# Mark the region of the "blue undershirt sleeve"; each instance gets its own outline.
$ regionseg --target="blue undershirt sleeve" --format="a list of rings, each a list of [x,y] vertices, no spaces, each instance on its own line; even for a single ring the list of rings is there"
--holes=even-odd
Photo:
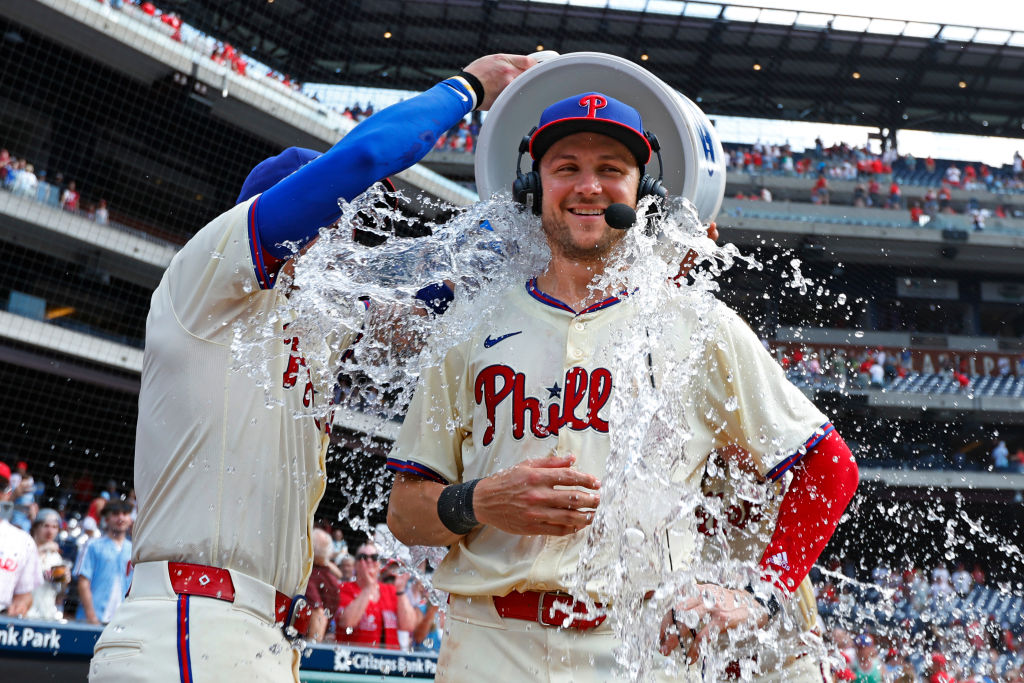
[[[475,97],[460,78],[450,78],[419,95],[378,112],[358,125],[327,152],[274,185],[260,196],[255,208],[253,239],[260,243],[253,248],[258,253],[260,249],[278,259],[286,259],[294,253],[285,243],[303,246],[318,233],[319,228],[332,224],[340,218],[339,198],[350,201],[362,193],[374,183],[417,163],[432,149],[437,139],[473,109]]]

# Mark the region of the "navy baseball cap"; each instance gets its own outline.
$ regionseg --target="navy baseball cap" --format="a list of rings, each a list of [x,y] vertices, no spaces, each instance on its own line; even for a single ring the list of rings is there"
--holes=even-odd
[[[308,149],[296,147],[289,147],[276,156],[266,159],[253,168],[244,182],[236,204],[241,203],[265,191],[310,161],[319,157],[321,153]]]
[[[623,102],[598,92],[590,92],[572,96],[551,105],[542,112],[539,125],[530,138],[529,152],[534,161],[539,161],[552,145],[565,136],[580,132],[594,132],[609,136],[625,145],[633,154],[641,167],[648,163],[652,152],[649,140],[644,134],[642,120],[638,111]]]

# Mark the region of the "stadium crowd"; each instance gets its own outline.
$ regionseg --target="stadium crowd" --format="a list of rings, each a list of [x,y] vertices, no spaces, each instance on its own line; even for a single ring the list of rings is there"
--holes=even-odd
[[[851,566],[841,567],[836,561],[828,572],[819,572],[815,585],[819,609],[825,621],[834,625],[831,631],[832,641],[849,664],[848,672],[836,671],[838,679],[876,682],[887,681],[916,681],[921,673],[932,683],[975,681],[1020,681],[1024,662],[1024,629],[1019,612],[973,609],[971,596],[986,596],[999,591],[987,585],[985,571],[976,562],[970,570],[960,561],[953,570],[941,563],[929,568],[908,566],[898,572],[879,562],[870,572],[870,581],[863,583],[854,580],[855,569]],[[865,605],[874,609],[875,629],[851,631],[841,625]]]
[[[65,181],[63,173],[56,172],[51,182],[45,169],[40,169],[37,174],[35,165],[24,158],[12,156],[6,148],[0,148],[0,188],[11,192],[16,195],[28,198],[80,215],[104,225],[109,224],[110,217],[106,199],[91,200],[83,201],[81,191],[74,179]]]
[[[840,389],[894,389],[905,383],[900,381],[928,375],[944,376],[949,379],[949,387],[966,394],[971,394],[989,384],[996,385],[998,379],[1010,385],[1024,377],[1024,355],[1018,357],[1014,364],[1006,354],[991,362],[992,369],[972,367],[973,354],[968,353],[940,352],[923,364],[931,365],[918,372],[912,369],[912,353],[908,348],[896,353],[880,348],[842,348],[810,350],[802,347],[781,350],[776,354],[782,367],[792,379],[802,385],[817,387],[829,386]]]
[[[976,562],[969,571],[961,561],[952,571],[942,563],[928,568],[907,567],[897,572],[879,562],[866,577],[863,569],[836,561],[812,573],[820,612],[827,627],[825,639],[835,656],[833,674],[837,680],[882,682],[975,683],[1024,681],[1024,625],[1019,614],[957,610],[954,604],[987,587],[986,571]],[[30,581],[0,580],[0,610],[9,615],[48,620],[77,620],[100,625],[109,621],[131,583],[131,527],[136,514],[133,491],[121,492],[113,480],[97,493],[85,474],[73,484],[75,496],[59,498],[54,508],[40,508],[36,500],[55,500],[23,461],[12,470],[0,462],[0,501],[10,500],[16,508],[10,522],[0,521],[0,557],[9,557],[18,543],[30,546],[39,560],[22,564],[37,575]],[[396,559],[384,557],[374,542],[363,537],[348,543],[341,530],[324,523],[313,531],[314,566],[305,595],[315,612],[305,639],[312,642],[337,643],[410,651],[438,651],[445,615],[418,577],[430,577],[424,564],[411,574]],[[856,610],[879,603],[896,622],[895,626],[876,617],[858,618]],[[27,585],[31,599],[14,600]]]
[[[757,143],[752,146],[729,145],[725,152],[728,167],[754,175],[783,175],[813,180],[808,198],[812,204],[832,204],[833,196],[829,180],[855,181],[850,205],[860,208],[908,209],[912,224],[922,225],[942,214],[962,213],[971,216],[975,231],[984,230],[986,218],[1019,217],[1006,204],[998,203],[992,208],[983,207],[977,196],[973,196],[960,208],[953,203],[952,189],[1003,194],[1024,193],[1024,160],[1018,150],[1010,163],[997,170],[981,162],[937,161],[930,156],[920,162],[911,154],[901,156],[891,148],[876,154],[866,146],[857,147],[844,142],[826,148],[818,137],[815,148],[797,152],[787,145]],[[737,193],[736,198],[773,201],[772,192],[764,187],[752,194]],[[925,189],[920,197],[908,198],[903,194],[906,186]]]

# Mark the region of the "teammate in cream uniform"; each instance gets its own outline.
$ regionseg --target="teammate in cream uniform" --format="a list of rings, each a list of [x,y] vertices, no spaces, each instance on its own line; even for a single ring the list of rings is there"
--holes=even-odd
[[[515,195],[534,195],[552,257],[544,272],[505,296],[503,304],[480,321],[472,337],[449,352],[439,367],[425,369],[388,465],[398,473],[390,500],[389,526],[407,544],[452,546],[432,581],[451,596],[437,680],[477,680],[500,672],[501,680],[604,681],[621,677],[612,654],[618,643],[607,621],[563,594],[577,565],[591,511],[601,505],[600,488],[609,451],[608,403],[619,388],[612,373],[611,342],[637,333],[634,299],[591,289],[621,234],[605,222],[604,211],[615,202],[635,207],[639,192],[657,193],[643,170],[651,155],[651,143],[636,109],[594,91],[573,96],[547,107],[528,141],[535,171],[516,182]],[[774,595],[709,585],[716,604],[681,599],[677,606],[707,618],[692,635],[668,618],[663,628],[663,655],[682,647],[692,661],[713,632],[752,623],[763,625],[802,579],[831,534],[857,483],[856,464],[827,419],[790,383],[747,325],[721,303],[700,314],[683,295],[672,300],[666,339],[678,340],[670,357],[653,360],[653,379],[662,387],[668,366],[697,361],[686,417],[692,435],[671,477],[696,495],[710,451],[735,442],[749,452],[759,473],[774,480],[796,465],[796,476],[759,569],[778,586]],[[690,349],[694,330],[706,329],[701,348]],[[788,557],[784,567],[771,564],[772,557]],[[591,597],[600,598],[601,585],[593,585]]]
[[[267,388],[273,405],[251,377],[232,370],[232,328],[274,312],[286,294],[273,287],[278,271],[293,253],[286,242],[302,246],[339,218],[338,198],[353,199],[375,182],[416,162],[430,151],[436,138],[476,107],[485,108],[516,75],[533,63],[527,56],[494,55],[476,60],[464,72],[407,101],[384,110],[356,127],[329,151],[289,175],[305,152],[293,148],[255,168],[247,181],[239,204],[207,225],[176,255],[152,298],[140,397],[135,474],[139,508],[134,534],[134,579],[129,595],[97,643],[90,673],[91,681],[298,681],[299,654],[285,638],[304,629],[302,595],[311,569],[310,524],[325,486],[324,456],[329,437],[327,398],[332,387],[314,387],[301,352],[301,342],[282,327],[277,330],[284,352],[268,370],[276,382]],[[326,419],[294,417],[313,408]]]

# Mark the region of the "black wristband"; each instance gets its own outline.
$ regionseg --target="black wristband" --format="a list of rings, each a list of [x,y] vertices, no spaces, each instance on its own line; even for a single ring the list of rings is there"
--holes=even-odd
[[[480,480],[476,479],[463,483],[450,485],[443,489],[437,501],[437,510],[439,518],[443,525],[455,534],[464,535],[476,527],[479,523],[475,516],[473,506],[473,495],[475,487]]]
[[[484,101],[485,93],[482,82],[474,75],[465,71],[461,71],[456,75],[467,81],[467,82],[473,90],[476,97],[476,108],[480,107]]]
[[[774,619],[777,614],[781,611],[781,604],[774,594],[767,600],[756,593],[752,585],[748,584],[745,589],[753,598],[757,602],[768,612],[769,620]]]

